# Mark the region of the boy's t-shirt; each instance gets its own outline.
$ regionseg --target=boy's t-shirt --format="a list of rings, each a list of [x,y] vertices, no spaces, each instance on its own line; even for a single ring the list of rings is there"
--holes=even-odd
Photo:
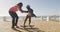
[[[32,8],[31,10],[30,8],[28,11],[28,16],[32,16],[33,12]]]
[[[28,16],[35,17],[37,16],[33,13],[33,9],[29,9],[28,14]]]

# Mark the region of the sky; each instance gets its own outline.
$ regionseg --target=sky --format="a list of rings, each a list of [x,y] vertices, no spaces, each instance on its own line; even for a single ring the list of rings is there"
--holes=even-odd
[[[20,2],[24,3],[23,4],[22,10],[23,8],[23,10],[27,10],[26,7],[28,5],[30,5],[34,12],[34,14],[36,14],[38,16],[45,16],[56,15],[60,15],[60,0],[0,0],[0,16],[10,16],[8,12],[10,8],[14,6]],[[26,13],[22,13],[19,11],[15,12],[19,15],[17,16],[26,16],[28,14]]]

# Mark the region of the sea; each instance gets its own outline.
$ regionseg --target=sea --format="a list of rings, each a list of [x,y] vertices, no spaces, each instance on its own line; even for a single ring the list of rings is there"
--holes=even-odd
[[[60,21],[60,16],[36,16],[38,17],[33,17],[30,19],[35,20],[48,20],[48,18],[52,20],[55,20]],[[11,21],[13,19],[9,16],[0,16],[0,21]],[[19,20],[25,20],[26,17],[24,16],[19,16]]]

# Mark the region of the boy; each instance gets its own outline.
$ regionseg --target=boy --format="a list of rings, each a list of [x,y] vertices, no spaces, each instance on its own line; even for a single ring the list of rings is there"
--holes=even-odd
[[[31,22],[31,17],[36,17],[36,16],[33,12],[33,8],[32,10],[28,4],[26,7],[28,11],[27,13],[28,13],[24,22],[24,27],[26,22],[28,18],[29,20],[29,27]]]

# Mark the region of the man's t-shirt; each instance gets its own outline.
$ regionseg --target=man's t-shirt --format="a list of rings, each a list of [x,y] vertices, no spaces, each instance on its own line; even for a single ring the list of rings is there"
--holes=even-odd
[[[11,10],[8,10],[14,12],[18,11],[19,7],[17,6],[15,6],[9,9]]]

